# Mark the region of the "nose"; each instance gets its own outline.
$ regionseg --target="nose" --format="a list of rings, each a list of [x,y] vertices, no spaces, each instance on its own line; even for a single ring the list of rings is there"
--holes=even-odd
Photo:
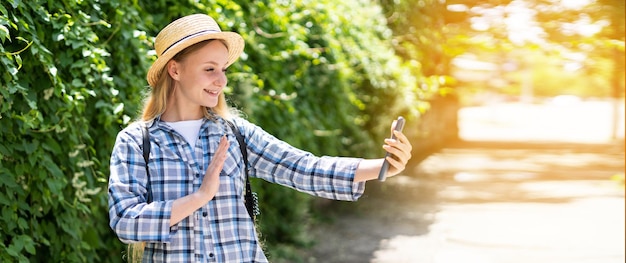
[[[221,87],[225,87],[227,83],[227,79],[226,74],[225,72],[220,72],[214,82],[215,85]]]

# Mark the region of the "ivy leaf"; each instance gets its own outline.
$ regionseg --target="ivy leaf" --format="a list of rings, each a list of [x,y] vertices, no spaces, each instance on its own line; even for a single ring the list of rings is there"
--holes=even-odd
[[[7,250],[7,252],[11,255],[15,257],[18,257],[25,246],[33,246],[33,241],[31,237],[26,235],[20,235],[16,237],[15,237]],[[34,246],[32,250],[34,254]]]
[[[12,66],[8,66],[8,72],[12,75],[14,76],[17,75],[18,71],[18,68]]]
[[[7,27],[3,25],[0,25],[0,39],[3,44],[7,38],[8,39],[9,39],[10,42],[10,35],[9,31]]]
[[[21,56],[19,54],[15,54],[17,55],[14,55],[16,63],[17,63],[18,67],[17,70],[18,68],[18,70],[22,68],[23,62]]]
[[[55,140],[51,138],[47,138],[45,143],[43,145],[42,143],[42,148],[56,154],[61,153],[61,147],[59,143]]]
[[[53,195],[57,195],[62,194],[61,191],[63,187],[64,184],[57,179],[49,178],[46,179],[46,184],[48,187],[48,188]]]
[[[35,247],[34,245],[34,241],[33,243],[31,239],[31,242],[27,243],[26,243],[24,247],[27,252],[33,255],[37,254],[36,253]]]
[[[21,218],[18,218],[17,222],[18,226],[21,230],[25,230],[29,228],[28,225],[27,221],[25,219],[20,217]]]
[[[4,205],[9,206],[11,203],[9,199],[4,193],[0,193],[0,204]]]
[[[0,144],[0,156],[3,155],[9,155],[10,153],[7,147],[3,145]]]
[[[22,235],[18,237],[21,247],[23,248],[29,253],[34,255],[36,253],[35,251],[34,242],[32,238],[30,236],[26,235]]]
[[[123,111],[124,107],[124,104],[123,103],[119,103],[114,109],[113,113],[116,115]]]
[[[21,1],[19,0],[9,0],[9,1],[14,9],[16,9],[21,3]]]
[[[0,13],[4,16],[6,17],[8,13],[6,8],[2,5],[0,5]]]
[[[26,153],[27,154],[29,155],[33,153],[39,146],[39,141],[35,141],[29,142],[24,141],[23,144],[24,149]]]
[[[83,87],[84,85],[85,84],[81,81],[83,80],[77,79],[73,79],[71,83],[72,86],[77,87]]]
[[[49,156],[44,156],[43,166],[50,172],[53,177],[59,178],[63,177],[63,172],[55,162],[51,161]]]

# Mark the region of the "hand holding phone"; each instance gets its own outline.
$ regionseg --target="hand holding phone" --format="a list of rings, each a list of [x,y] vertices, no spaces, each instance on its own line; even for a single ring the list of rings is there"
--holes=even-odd
[[[389,167],[389,163],[386,158],[392,155],[390,153],[386,153],[385,159],[379,173],[378,180],[381,181],[385,181],[387,172]],[[396,121],[396,124],[394,128],[395,131],[402,131],[405,121],[405,119],[401,116],[399,116]],[[392,132],[391,139],[396,139],[396,135]]]

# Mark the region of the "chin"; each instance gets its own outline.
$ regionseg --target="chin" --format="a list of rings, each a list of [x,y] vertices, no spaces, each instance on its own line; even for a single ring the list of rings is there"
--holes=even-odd
[[[202,104],[202,106],[210,108],[212,108],[216,107],[218,103],[216,102],[209,102],[211,103],[206,103]]]

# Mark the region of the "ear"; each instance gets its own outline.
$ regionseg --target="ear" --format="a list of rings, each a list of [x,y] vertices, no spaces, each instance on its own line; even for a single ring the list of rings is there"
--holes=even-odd
[[[169,74],[171,78],[178,81],[180,77],[179,70],[180,70],[180,66],[176,61],[172,60],[170,60],[166,65],[168,74]]]

